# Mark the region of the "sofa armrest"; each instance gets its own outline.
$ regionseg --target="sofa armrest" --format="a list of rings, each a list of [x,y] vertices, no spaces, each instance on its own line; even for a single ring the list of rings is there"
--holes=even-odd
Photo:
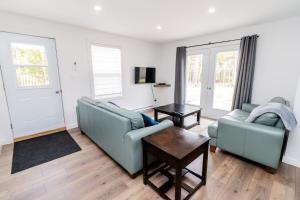
[[[163,121],[157,125],[152,126],[139,129],[133,130],[125,134],[124,140],[125,146],[124,144],[125,149],[124,149],[126,156],[126,163],[127,169],[131,175],[137,172],[142,169],[143,165],[143,153],[142,141],[141,139],[146,136],[156,133],[165,129],[173,126],[173,122],[169,120],[164,120],[166,121]],[[156,158],[152,157],[153,158],[149,157],[149,162],[153,161]]]
[[[129,142],[129,143],[134,146],[139,144],[137,144],[138,140],[141,144],[141,140],[142,138],[147,136],[158,132],[165,129],[173,126],[173,122],[169,120],[165,120],[156,125],[139,129],[133,130],[125,134],[125,142]]]
[[[242,110],[246,112],[250,112],[248,113],[252,112],[252,110],[258,106],[260,105],[254,104],[244,103],[242,106]]]

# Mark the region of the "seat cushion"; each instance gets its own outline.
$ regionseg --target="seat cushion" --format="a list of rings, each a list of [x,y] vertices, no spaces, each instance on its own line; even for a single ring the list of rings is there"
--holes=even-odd
[[[209,125],[208,128],[208,133],[210,137],[212,137],[216,138],[217,136],[218,127],[218,123],[216,122],[214,123]]]
[[[236,120],[241,121],[245,121],[248,117],[250,113],[246,112],[242,110],[237,109],[227,114],[226,116],[228,116]]]

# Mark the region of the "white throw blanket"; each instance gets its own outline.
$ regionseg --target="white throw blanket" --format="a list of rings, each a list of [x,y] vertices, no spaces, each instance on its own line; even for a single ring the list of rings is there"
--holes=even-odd
[[[287,106],[280,103],[270,102],[263,105],[257,107],[251,112],[249,116],[246,120],[246,122],[252,122],[260,116],[266,113],[274,113],[278,115],[281,119],[286,129],[290,131],[296,127],[297,121],[291,109]]]

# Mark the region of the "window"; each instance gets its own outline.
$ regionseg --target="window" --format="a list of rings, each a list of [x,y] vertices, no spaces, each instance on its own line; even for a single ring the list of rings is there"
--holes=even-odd
[[[49,85],[48,64],[45,48],[44,46],[32,45],[17,43],[11,43],[11,51],[13,63],[15,65],[16,79],[16,84],[18,88],[29,88],[44,87]]]
[[[201,86],[202,82],[201,80],[202,76],[203,60],[203,54],[198,54],[196,55],[191,55],[187,56],[187,78],[186,97],[186,102],[189,104],[197,105],[201,105],[200,99],[201,93]]]
[[[121,68],[121,50],[117,48],[107,47],[96,45],[91,45],[91,51],[92,65],[93,75],[94,97],[97,99],[118,97],[122,96],[122,91]]]
[[[235,82],[237,69],[238,56],[238,52],[237,50],[235,51],[222,51],[216,54],[215,74],[214,91],[213,104],[213,108],[228,111],[230,112],[233,99]]]

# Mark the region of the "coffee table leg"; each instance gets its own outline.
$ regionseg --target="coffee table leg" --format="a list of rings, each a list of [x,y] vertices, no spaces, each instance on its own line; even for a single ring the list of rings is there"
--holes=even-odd
[[[181,181],[182,177],[181,173],[182,169],[181,168],[177,168],[176,170],[175,181],[175,200],[180,200],[181,198]]]
[[[203,155],[203,159],[202,174],[202,179],[203,185],[206,185],[207,176],[207,172],[208,156],[208,145]]]
[[[148,157],[147,152],[147,150],[146,152],[145,147],[143,147],[143,181],[146,186],[147,182],[148,171],[147,158],[148,160],[147,155]]]
[[[197,114],[197,122],[199,126],[200,123],[200,118],[201,112],[200,110]]]
[[[180,117],[180,127],[182,127],[183,129],[184,125],[184,117]]]
[[[154,111],[154,117],[155,121],[158,121],[158,113],[155,109]]]

